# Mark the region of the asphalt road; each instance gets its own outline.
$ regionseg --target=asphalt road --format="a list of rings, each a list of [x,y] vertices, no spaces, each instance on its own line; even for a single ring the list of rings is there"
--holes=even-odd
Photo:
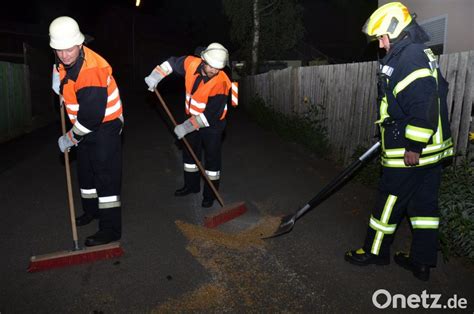
[[[372,299],[376,290],[380,294],[375,303],[397,313],[403,303],[393,304],[393,295],[400,294],[398,301],[413,295],[411,305],[428,312],[426,305],[433,305],[434,297],[422,298],[424,294],[441,294],[438,304],[453,306],[456,295],[456,311],[474,312],[474,268],[462,259],[452,259],[445,264],[441,258],[428,283],[421,282],[396,265],[358,267],[350,265],[343,260],[344,251],[359,247],[363,240],[375,190],[354,182],[350,182],[297,222],[292,232],[277,238],[263,241],[259,237],[272,228],[280,215],[292,213],[308,201],[341,170],[334,163],[309,153],[298,144],[282,141],[277,135],[258,126],[246,116],[243,108],[232,109],[224,143],[221,195],[227,204],[243,201],[248,209],[247,213],[214,229],[202,228],[204,218],[221,211],[217,202],[212,209],[202,209],[200,194],[178,198],[173,196],[174,189],[182,186],[182,167],[179,147],[173,136],[169,123],[153,94],[145,93],[134,95],[123,95],[126,118],[124,133],[123,192],[123,237],[121,241],[125,254],[119,259],[105,260],[35,273],[26,273],[30,256],[71,249],[72,244],[67,204],[64,169],[56,142],[60,132],[59,124],[54,124],[7,143],[0,144],[0,249],[0,313],[59,313],[264,312],[320,312],[341,313],[378,311]],[[404,223],[397,234],[394,250],[409,247],[410,232]],[[182,106],[182,97],[164,95],[180,121]],[[79,229],[81,243],[97,230],[93,223]],[[76,207],[80,211],[80,204],[73,161],[73,179]],[[460,298],[466,298],[466,309],[461,309],[464,303]]]

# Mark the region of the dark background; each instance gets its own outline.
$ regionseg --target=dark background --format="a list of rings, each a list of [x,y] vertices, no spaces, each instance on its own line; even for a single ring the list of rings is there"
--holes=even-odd
[[[69,15],[77,20],[82,32],[95,38],[88,45],[106,58],[113,67],[117,78],[122,87],[133,87],[140,83],[156,64],[160,63],[170,56],[192,54],[197,46],[206,46],[212,42],[219,42],[228,48],[231,54],[231,60],[236,57],[231,53],[239,49],[230,40],[230,24],[223,12],[221,0],[196,1],[190,0],[143,0],[137,9],[134,0],[64,0],[60,1],[44,0],[32,0],[27,4],[19,1],[2,5],[0,12],[0,50],[3,61],[26,63],[22,56],[25,42],[33,49],[44,52],[53,62],[53,54],[48,45],[48,28],[51,21],[58,16]],[[376,46],[368,44],[360,29],[367,18],[377,8],[377,0],[352,1],[348,0],[300,0],[299,4],[303,7],[303,20],[305,31],[303,41],[289,54],[288,59],[302,60],[304,65],[318,57],[323,57],[331,63],[346,63],[376,59]]]

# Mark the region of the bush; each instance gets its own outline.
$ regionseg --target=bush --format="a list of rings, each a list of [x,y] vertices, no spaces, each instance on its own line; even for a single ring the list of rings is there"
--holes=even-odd
[[[441,247],[445,260],[452,256],[464,256],[474,260],[474,170],[467,162],[461,165],[447,167],[444,172],[440,189],[439,205],[440,209],[440,235]]]
[[[290,115],[286,115],[266,106],[264,100],[260,97],[256,96],[251,101],[247,109],[251,117],[259,124],[266,128],[274,131],[283,138],[301,144],[313,152],[323,155],[327,152],[328,146],[327,134],[326,130],[322,124],[323,120],[320,115],[324,109],[322,106],[311,104],[307,112],[300,116],[294,114]]]

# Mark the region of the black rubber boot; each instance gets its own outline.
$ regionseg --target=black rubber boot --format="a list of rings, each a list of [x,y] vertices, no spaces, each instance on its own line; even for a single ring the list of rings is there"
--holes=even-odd
[[[214,193],[207,183],[206,181],[205,186],[203,192],[203,200],[201,206],[205,208],[208,208],[212,206],[216,198]],[[212,182],[217,191],[218,191],[220,182],[220,180],[214,180],[210,181]]]
[[[204,208],[208,208],[212,206],[214,202],[214,199],[203,199],[201,206]]]
[[[121,216],[121,207],[114,207],[112,208],[108,208],[100,209],[99,228],[99,232],[104,231],[102,232],[111,233],[116,240],[121,238],[122,225]]]
[[[430,272],[430,266],[428,265],[424,265],[416,262],[411,259],[407,253],[401,252],[397,252],[394,256],[394,261],[400,266],[407,270],[411,271],[416,278],[423,281],[427,281],[429,280]]]
[[[178,197],[183,196],[189,195],[190,194],[199,193],[199,189],[195,190],[193,190],[189,188],[186,186],[185,186],[181,188],[176,190],[174,193],[174,195]]]
[[[76,222],[76,226],[82,226],[87,225],[93,221],[93,220],[98,218],[97,216],[91,215],[84,213],[84,214],[78,217],[76,217],[75,222]]]
[[[101,230],[99,231],[93,235],[86,238],[85,243],[86,246],[94,246],[108,244],[108,243],[116,241],[120,239],[121,238],[113,233],[115,232],[109,231]]]
[[[346,252],[344,257],[346,261],[347,261],[352,264],[359,266],[364,266],[372,264],[379,265],[386,265],[390,264],[390,260],[389,256],[380,256],[369,253],[367,253],[361,248],[359,249]]]
[[[82,226],[87,225],[93,221],[94,219],[98,219],[99,217],[98,206],[98,199],[96,198],[82,198],[81,196],[81,200],[83,211],[84,213],[80,216],[76,218],[76,226]]]
[[[176,196],[185,196],[193,193],[197,193],[200,192],[200,179],[199,172],[190,172],[184,171],[184,186],[181,188],[176,190],[174,194]]]

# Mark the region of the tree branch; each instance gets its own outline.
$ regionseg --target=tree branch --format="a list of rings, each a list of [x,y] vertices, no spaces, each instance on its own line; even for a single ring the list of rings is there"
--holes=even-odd
[[[262,14],[262,16],[266,16],[272,13],[278,6],[281,0],[276,0],[271,2],[265,6],[263,8],[259,9],[259,14]],[[263,12],[271,7],[273,9],[270,12],[264,13]]]

